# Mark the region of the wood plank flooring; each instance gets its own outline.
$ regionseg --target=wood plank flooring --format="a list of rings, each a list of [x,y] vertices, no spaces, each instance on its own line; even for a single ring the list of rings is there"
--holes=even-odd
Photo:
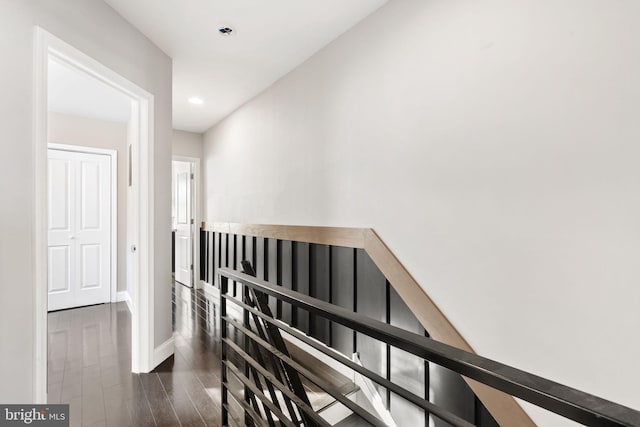
[[[70,403],[70,425],[91,427],[106,426],[121,427],[132,426],[220,426],[220,382],[219,331],[216,318],[218,307],[205,293],[176,284],[174,288],[173,321],[176,353],[150,374],[131,374],[131,316],[125,303],[105,304],[49,313],[48,346],[48,403]]]

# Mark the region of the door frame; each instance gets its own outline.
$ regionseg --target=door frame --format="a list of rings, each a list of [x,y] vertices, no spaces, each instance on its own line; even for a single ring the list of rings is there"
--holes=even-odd
[[[117,285],[118,263],[118,255],[117,251],[118,247],[118,230],[117,226],[118,220],[118,207],[117,202],[118,198],[117,175],[117,150],[96,148],[91,147],[71,145],[59,143],[48,143],[47,148],[62,151],[91,154],[105,155],[110,157],[110,173],[111,177],[110,184],[110,195],[111,209],[110,220],[111,224],[110,241],[111,273],[110,282],[110,302],[117,302]]]
[[[199,230],[201,226],[201,188],[200,175],[201,159],[196,157],[173,155],[172,161],[190,162],[193,166],[194,177],[191,190],[191,200],[194,223],[192,230],[192,259],[194,267],[193,272],[193,285],[194,289],[203,289],[203,283],[200,279],[200,259],[199,255],[200,241],[200,234]],[[172,187],[174,185],[172,177]]]
[[[154,96],[140,87],[74,47],[51,34],[42,28],[34,26],[34,77],[33,166],[35,173],[34,227],[35,231],[33,238],[34,250],[35,297],[34,372],[33,381],[34,399],[35,403],[47,403],[47,240],[47,188],[48,104],[47,100],[48,80],[48,59],[53,58],[76,70],[97,79],[129,97],[132,103],[132,119],[128,125],[134,129],[130,134],[130,143],[138,154],[135,161],[137,172],[134,177],[138,182],[133,205],[126,208],[134,213],[135,220],[126,226],[137,245],[137,272],[132,279],[132,369],[133,373],[148,372],[154,367],[154,251],[154,149]]]

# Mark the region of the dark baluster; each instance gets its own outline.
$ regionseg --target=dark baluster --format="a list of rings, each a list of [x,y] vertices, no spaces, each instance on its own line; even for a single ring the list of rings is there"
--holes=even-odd
[[[222,426],[226,427],[229,425],[228,420],[228,393],[227,386],[228,382],[227,371],[225,362],[227,361],[227,347],[225,341],[228,335],[226,318],[227,314],[227,301],[224,297],[220,299],[221,349],[221,358],[223,362],[221,365],[221,396],[222,412],[221,416]],[[220,276],[221,295],[227,295],[228,285],[228,278],[225,276]]]

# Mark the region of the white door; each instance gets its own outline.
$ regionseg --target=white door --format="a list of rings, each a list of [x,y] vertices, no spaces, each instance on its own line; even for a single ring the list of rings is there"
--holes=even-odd
[[[173,179],[173,221],[175,236],[175,247],[174,251],[175,267],[175,280],[187,286],[192,286],[193,256],[193,248],[192,229],[193,219],[191,193],[192,187],[192,164],[189,162],[177,161],[173,161],[172,173]]]
[[[48,204],[49,208],[48,229],[48,311],[107,302],[110,302],[111,270],[111,173],[111,156],[49,149],[48,154]]]

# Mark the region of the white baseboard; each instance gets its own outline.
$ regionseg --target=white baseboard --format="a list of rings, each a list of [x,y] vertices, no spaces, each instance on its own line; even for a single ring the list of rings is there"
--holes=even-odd
[[[212,297],[216,298],[220,298],[220,290],[212,285],[208,283],[202,281],[203,285],[202,290],[207,294]]]
[[[153,369],[159,365],[163,362],[169,357],[174,354],[174,337],[172,336],[167,340],[154,349],[153,364]]]
[[[128,299],[130,299],[127,291],[118,291],[116,297],[116,302],[123,302],[127,300]]]
[[[131,298],[128,292],[129,291],[118,291],[117,294],[116,301],[119,302],[126,302],[128,308],[131,313],[133,313],[132,307],[132,303]]]

